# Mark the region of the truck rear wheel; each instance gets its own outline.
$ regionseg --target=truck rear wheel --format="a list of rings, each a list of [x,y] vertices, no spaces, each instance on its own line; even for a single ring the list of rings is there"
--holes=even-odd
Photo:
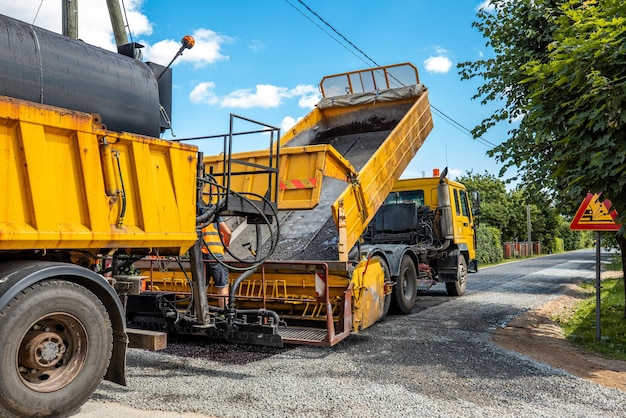
[[[399,274],[395,285],[392,292],[394,305],[394,310],[398,311],[399,313],[406,314],[410,313],[416,303],[417,297],[417,277],[416,268],[414,263],[410,256],[404,255],[401,262]]]
[[[467,283],[467,264],[463,255],[458,255],[457,276],[457,280],[453,282],[446,282],[446,289],[449,296],[461,296],[465,294]]]
[[[0,416],[30,417],[35,416],[65,416],[75,410],[86,401],[101,381],[109,365],[113,341],[111,321],[105,308],[97,297],[84,287],[71,282],[60,280],[50,280],[34,284],[17,295],[0,313],[0,338],[2,349],[0,353]]]

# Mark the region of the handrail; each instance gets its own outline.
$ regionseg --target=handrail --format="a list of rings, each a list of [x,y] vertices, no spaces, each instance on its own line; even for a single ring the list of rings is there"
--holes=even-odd
[[[409,63],[396,64],[360,70],[324,76],[319,85],[320,91],[324,98],[348,94],[354,94],[419,84],[418,70],[413,64]]]

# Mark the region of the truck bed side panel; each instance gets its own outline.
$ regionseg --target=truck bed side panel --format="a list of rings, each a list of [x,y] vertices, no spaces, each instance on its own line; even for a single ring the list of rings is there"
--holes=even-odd
[[[131,248],[151,248],[178,253],[183,252],[195,242],[195,168],[197,156],[195,147],[133,134],[107,132],[96,116],[0,96],[0,189],[0,193],[6,203],[0,206],[0,250]]]

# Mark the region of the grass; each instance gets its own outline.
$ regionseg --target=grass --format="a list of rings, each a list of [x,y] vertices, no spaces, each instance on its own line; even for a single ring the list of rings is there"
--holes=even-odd
[[[556,318],[562,327],[566,336],[571,343],[590,351],[596,352],[611,358],[626,361],[626,318],[624,318],[624,278],[619,278],[602,280],[601,287],[601,305],[600,316],[601,340],[596,340],[596,308],[595,283],[585,283],[580,286],[591,295],[579,304],[572,315],[564,318]],[[617,261],[616,263],[608,266],[608,270],[621,270],[621,262]]]

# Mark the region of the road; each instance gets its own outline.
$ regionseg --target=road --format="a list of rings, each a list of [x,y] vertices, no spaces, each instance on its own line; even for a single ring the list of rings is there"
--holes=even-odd
[[[490,339],[492,333],[511,319],[558,296],[565,284],[595,277],[595,253],[590,249],[490,267],[469,276],[467,295],[459,298],[448,297],[443,286],[434,288],[426,295],[420,296],[418,306],[409,316],[393,316],[331,348],[297,347],[273,352],[239,352],[247,360],[234,364],[209,354],[218,346],[197,342],[193,349],[194,356],[186,357],[130,350],[128,357],[128,388],[104,382],[76,416],[96,418],[122,413],[128,417],[168,418],[173,417],[329,417],[539,417],[622,417],[626,408],[626,392],[601,386],[494,345]]]

